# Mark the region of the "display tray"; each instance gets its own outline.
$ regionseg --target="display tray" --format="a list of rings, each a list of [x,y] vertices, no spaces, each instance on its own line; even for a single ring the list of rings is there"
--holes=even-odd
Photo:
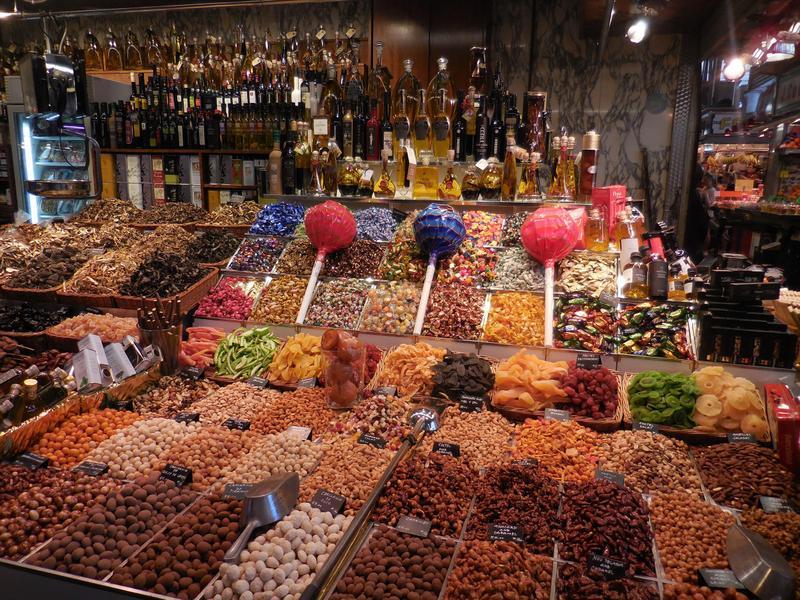
[[[37,289],[31,288],[18,288],[5,285],[0,286],[0,294],[9,299],[19,300],[29,302],[57,302],[57,293],[63,285],[63,283],[54,287]]]
[[[64,290],[62,285],[57,292],[57,301],[70,306],[102,308],[115,308],[113,296],[109,294],[85,294],[68,292]]]
[[[38,351],[44,351],[47,345],[46,340],[46,335],[44,330],[37,332],[22,332],[0,331],[0,336],[5,337],[9,337],[16,340],[20,344]]]
[[[208,271],[210,272],[190,287],[182,292],[173,296],[161,298],[162,303],[170,302],[174,299],[180,300],[182,313],[186,313],[199,304],[202,299],[216,283],[218,275],[218,269],[214,268]],[[157,305],[157,299],[118,295],[113,298],[115,307],[122,309],[135,310],[143,307],[152,308]]]
[[[52,327],[45,330],[46,341],[49,348],[58,350],[64,352],[71,352],[73,353],[78,351],[78,343],[83,337],[62,336],[51,332]],[[111,343],[111,341],[103,340],[103,345]]]

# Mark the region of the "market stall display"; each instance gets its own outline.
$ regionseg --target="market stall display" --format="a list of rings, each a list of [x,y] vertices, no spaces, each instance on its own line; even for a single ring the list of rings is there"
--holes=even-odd
[[[228,266],[231,270],[261,273],[268,273],[273,269],[286,244],[285,240],[275,237],[246,237],[240,244]]]

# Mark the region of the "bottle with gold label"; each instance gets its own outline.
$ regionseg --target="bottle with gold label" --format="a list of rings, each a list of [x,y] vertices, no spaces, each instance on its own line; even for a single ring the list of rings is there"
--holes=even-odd
[[[452,200],[456,200],[460,198],[461,194],[461,187],[453,171],[453,161],[455,153],[453,149],[448,150],[445,176],[439,184],[437,196],[439,199]]]
[[[584,236],[587,250],[604,252],[608,250],[607,228],[606,228],[603,216],[598,208],[592,208],[590,211],[586,221]]]
[[[438,167],[431,164],[432,152],[428,150],[423,150],[420,154],[421,164],[417,164],[413,187],[413,199],[432,199],[436,197],[438,184]]]
[[[503,168],[496,157],[489,157],[488,163],[481,176],[480,185],[480,194],[482,199],[487,200],[497,200],[500,198],[502,177],[503,177]]]
[[[686,283],[688,279],[688,274],[683,274],[680,265],[676,264],[672,264],[669,268],[668,291],[668,300],[675,300],[683,301],[687,300]]]
[[[431,119],[428,114],[425,99],[425,89],[419,89],[419,98],[416,117],[414,119],[413,126],[414,149],[418,157],[424,152],[432,149]]]
[[[541,194],[538,181],[538,165],[541,155],[537,152],[532,152],[529,159],[523,163],[517,195],[517,199],[522,199],[526,200],[538,198]]]
[[[385,148],[381,151],[382,161],[382,170],[380,175],[374,186],[373,191],[376,198],[394,198],[396,191],[396,187],[390,176],[388,165],[389,155],[389,150]]]
[[[434,155],[438,159],[443,159],[447,156],[451,146],[452,136],[452,131],[450,118],[447,113],[448,109],[447,100],[447,91],[440,88],[438,100],[436,104],[437,109],[433,117],[432,127],[433,131],[432,139]]]

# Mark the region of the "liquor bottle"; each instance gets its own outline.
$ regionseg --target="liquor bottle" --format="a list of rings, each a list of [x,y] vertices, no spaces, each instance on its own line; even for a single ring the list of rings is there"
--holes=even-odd
[[[463,162],[466,160],[466,122],[463,115],[464,92],[459,89],[455,117],[452,128],[452,147],[454,151],[455,160]]]
[[[102,141],[101,146],[106,148],[110,147],[110,133],[109,126],[108,107],[107,103],[101,103],[99,123],[99,136]]]
[[[106,47],[104,53],[104,69],[110,71],[118,71],[123,69],[123,60],[122,53],[118,47],[116,37],[109,26],[106,36]]]
[[[366,159],[372,161],[378,160],[382,146],[382,142],[380,133],[381,127],[378,117],[377,100],[369,100],[370,104],[370,116],[365,126],[366,132],[366,146],[365,151]]]
[[[516,144],[525,147],[517,141],[517,137],[520,121],[520,114],[516,107],[516,95],[512,93],[509,93],[505,96],[507,105],[504,122],[507,133],[510,127],[510,134],[514,139]]]
[[[488,164],[481,174],[480,187],[481,198],[485,200],[500,200],[503,175],[503,167],[497,158],[492,156],[488,160]]]
[[[425,100],[425,90],[421,88],[418,92],[419,96],[417,114],[413,122],[414,144],[415,153],[420,156],[422,151],[427,151],[431,150],[431,121],[427,113],[427,106]]]
[[[413,186],[413,199],[431,199],[435,198],[438,192],[438,167],[431,165],[432,152],[423,148],[419,153],[421,164],[417,165]],[[421,98],[420,108],[424,110],[424,90],[420,90]]]
[[[505,156],[503,166],[503,172],[501,184],[501,199],[507,201],[514,201],[517,188],[517,171],[516,160],[514,151],[514,147],[508,147],[505,152]]]
[[[378,118],[382,120],[390,118],[391,112],[386,108],[381,107],[379,104],[387,91],[391,96],[391,84],[390,86],[391,75],[382,62],[383,47],[384,45],[382,41],[375,42],[376,56],[374,68],[369,73],[367,80],[366,93],[371,102],[375,102],[380,108]]]
[[[333,196],[337,196],[338,186],[337,157],[337,148],[326,148],[321,154],[321,160],[324,155],[324,162],[322,163],[323,179],[323,185],[325,190],[328,195]]]
[[[327,80],[322,90],[321,99],[321,108],[327,115],[333,115],[336,111],[336,105],[342,98],[342,90],[336,79],[336,65],[330,62],[327,67]]]
[[[355,162],[358,166],[360,174],[358,184],[356,195],[363,198],[372,198],[374,184],[373,177],[374,173],[367,163],[357,156],[355,158]]]
[[[593,208],[589,211],[584,230],[584,237],[587,250],[604,252],[608,250],[608,233],[603,216],[598,208]]]
[[[270,153],[268,159],[269,187],[270,194],[279,195],[283,193],[283,188],[281,176],[282,174],[282,154],[280,146],[280,132],[277,130],[273,130],[273,149]]]
[[[331,137],[336,143],[339,148],[342,149],[344,144],[343,135],[343,120],[341,110],[341,102],[337,100],[335,107],[331,123]]]
[[[389,157],[391,151],[385,148],[383,148],[381,152],[382,164],[382,170],[380,175],[374,186],[373,190],[375,198],[394,198],[396,191],[396,187],[390,176],[388,166]]]
[[[297,129],[289,131],[286,143],[284,145],[281,157],[281,177],[283,193],[286,195],[293,195],[297,193],[296,186],[296,163],[295,146],[297,134]]]
[[[84,50],[85,62],[85,67],[87,71],[103,69],[103,56],[100,43],[90,29],[85,33],[85,46]]]
[[[433,116],[432,123],[432,141],[434,156],[440,159],[445,159],[451,147],[452,137],[451,120],[448,114],[448,99],[446,89],[440,89],[437,105],[437,109]]]
[[[394,93],[394,98],[393,115],[400,112],[402,103],[402,112],[408,115],[409,122],[413,123],[418,109],[415,105],[420,87],[419,81],[413,73],[413,61],[410,59],[403,59],[404,74],[398,80],[395,86]],[[403,96],[400,91],[405,91],[405,102],[403,102]]]
[[[530,148],[528,140],[528,125],[527,121],[528,107],[528,95],[523,93],[523,103],[522,112],[519,116],[518,124],[516,134],[516,144],[521,147],[526,148]]]
[[[201,111],[198,115],[197,122],[197,147],[201,149],[205,149],[207,143],[206,136],[207,126],[206,121],[206,117],[205,113]]]
[[[527,161],[523,162],[522,170],[517,194],[517,198],[527,200],[538,198],[541,194],[538,179],[538,164],[540,157],[538,152],[531,152]]]
[[[116,138],[115,147],[119,148],[123,148],[126,143],[125,116],[125,107],[123,101],[119,101],[114,115],[115,122],[114,127],[116,134]]]
[[[445,94],[446,100],[444,111],[450,122],[453,119],[456,107],[456,98],[455,91],[449,71],[447,70],[448,60],[444,57],[440,57],[437,61],[438,70],[427,86],[428,114],[434,115],[441,109],[440,102],[442,90]]]
[[[672,263],[669,268],[668,295],[668,300],[685,301],[687,298],[686,282],[688,281],[688,275],[682,273],[680,265]]]
[[[459,183],[454,174],[453,167],[453,162],[455,154],[455,150],[449,149],[447,155],[446,172],[441,182],[439,183],[437,191],[437,198],[445,200],[458,200],[461,195],[461,188]]]
[[[475,143],[474,157],[476,161],[489,158],[489,119],[486,110],[486,96],[480,96],[479,101],[479,106],[476,118]]]
[[[599,149],[600,137],[596,132],[592,130],[583,135],[582,142],[582,147],[581,151],[579,188],[578,199],[585,200],[591,199],[592,191],[594,184],[596,169],[597,154]]]
[[[669,267],[667,262],[658,252],[653,252],[650,257],[647,272],[647,281],[648,295],[650,299],[663,301],[668,298],[669,287],[668,283],[669,277]]]
[[[393,140],[394,130],[390,118],[390,101],[391,93],[387,90],[383,95],[383,114],[380,127],[381,141],[382,149],[388,150],[388,160],[392,160],[393,156],[393,147],[394,145]]]
[[[366,123],[367,119],[363,101],[363,96],[356,102],[353,119],[353,137],[354,155],[361,157],[366,156]]]
[[[326,195],[322,182],[322,168],[320,160],[320,152],[314,149],[311,154],[311,181],[309,191],[312,196],[318,197]]]
[[[523,140],[523,144],[527,149],[532,147],[533,151],[539,152],[541,156],[545,157],[547,153],[546,126],[545,114],[546,108],[546,93],[539,91],[528,91],[525,97],[525,109],[524,120],[527,126],[527,137]]]
[[[498,158],[505,157],[505,135],[506,129],[501,119],[502,107],[500,92],[496,90],[492,93],[493,112],[489,127],[490,155]]]
[[[409,137],[411,130],[411,121],[407,111],[407,107],[406,90],[402,89],[399,91],[400,101],[397,105],[397,112],[394,113],[393,118],[394,137],[393,154],[397,161],[400,147],[404,147],[410,143]]]
[[[358,70],[358,64],[354,61],[351,65],[350,73],[345,85],[344,97],[354,105],[359,101],[364,92],[364,87],[361,75]]]
[[[574,199],[577,193],[576,174],[575,156],[574,152],[575,144],[575,137],[570,135],[567,139],[567,152],[565,165],[566,187],[569,193],[569,197]]]
[[[623,271],[623,283],[621,292],[623,297],[631,299],[643,299],[648,297],[648,268],[642,261],[642,255],[637,251],[631,253],[627,259]]]
[[[352,106],[349,100],[346,100],[346,106],[344,115],[342,118],[342,141],[343,139],[342,150],[345,156],[352,156],[353,154],[354,121],[352,109]]]
[[[309,188],[311,177],[311,150],[308,142],[307,129],[307,124],[304,122],[298,122],[298,140],[295,146],[295,162],[296,166],[295,177],[295,185],[298,194],[306,194]]]
[[[481,47],[475,46],[470,49],[471,57],[470,87],[474,87],[476,96],[482,96],[486,94],[488,90],[489,81],[489,77],[486,66],[486,47]]]
[[[352,156],[345,156],[344,161],[338,171],[338,188],[343,196],[355,196],[357,191],[360,174]]]

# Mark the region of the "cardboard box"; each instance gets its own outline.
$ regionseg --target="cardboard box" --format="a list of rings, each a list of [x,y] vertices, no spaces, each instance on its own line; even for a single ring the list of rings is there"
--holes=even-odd
[[[592,208],[599,208],[606,220],[610,240],[614,240],[614,229],[616,225],[618,214],[624,210],[627,196],[627,188],[623,185],[611,185],[613,186],[597,187],[592,189]]]
[[[796,475],[800,475],[800,403],[793,396],[787,386],[783,384],[765,384],[764,389],[767,406],[767,414],[773,438],[773,447],[778,453],[781,463]]]

